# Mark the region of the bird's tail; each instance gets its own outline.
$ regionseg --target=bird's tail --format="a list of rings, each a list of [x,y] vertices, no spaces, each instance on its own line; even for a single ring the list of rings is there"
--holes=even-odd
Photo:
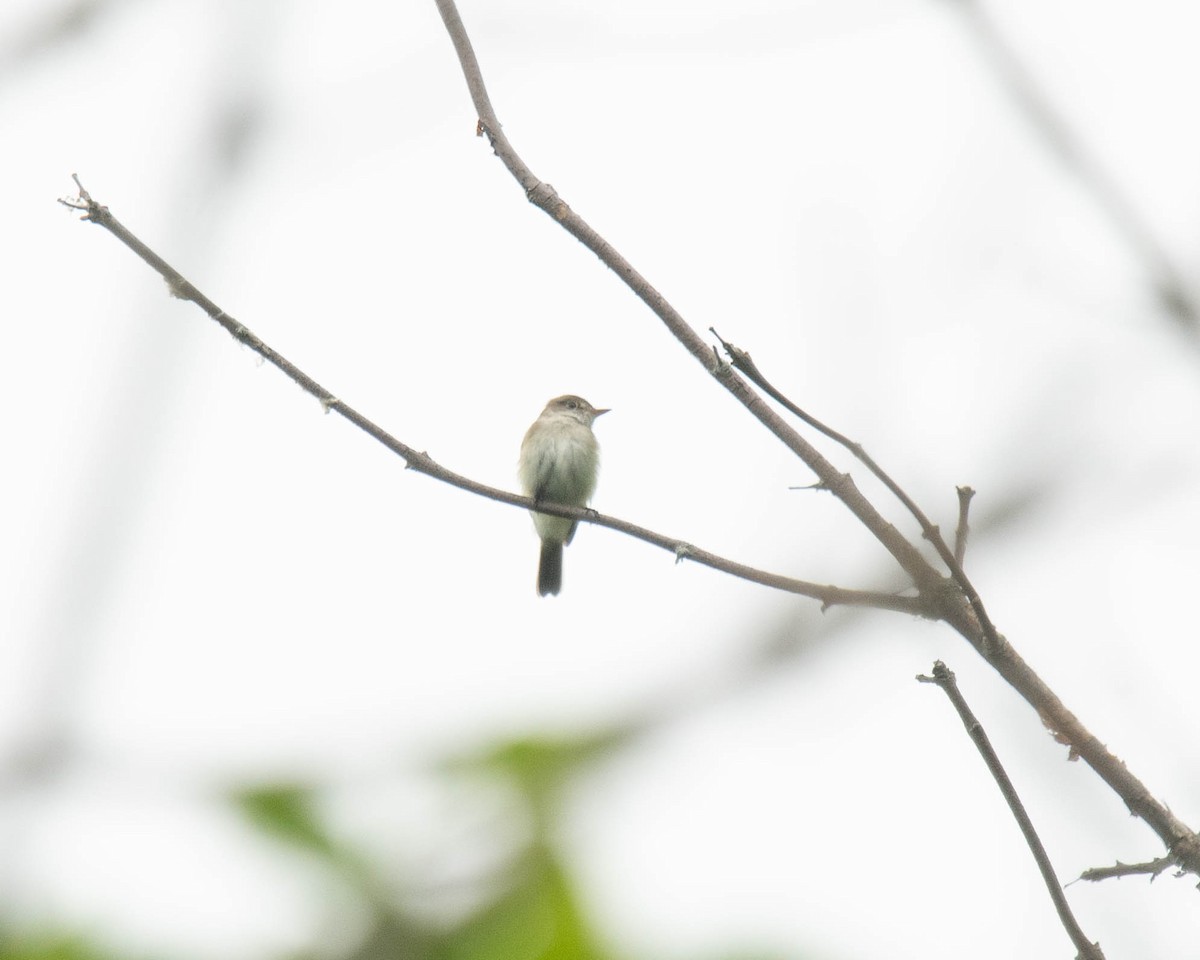
[[[548,541],[542,541],[538,575],[538,592],[540,596],[556,595],[560,592],[562,579],[562,566],[563,546],[560,542]]]

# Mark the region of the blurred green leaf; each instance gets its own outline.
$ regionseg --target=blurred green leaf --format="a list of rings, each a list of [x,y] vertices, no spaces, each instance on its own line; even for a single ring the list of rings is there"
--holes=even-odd
[[[338,848],[319,822],[313,808],[312,789],[303,786],[277,784],[234,792],[233,801],[251,823],[280,840],[317,854],[328,860],[338,859]]]
[[[0,932],[0,960],[110,960],[110,955],[105,953],[82,937],[62,935],[38,935],[22,938]]]
[[[466,922],[447,939],[445,955],[455,960],[606,960],[610,956],[599,947],[584,918],[584,911],[576,890],[556,857],[543,846],[531,850],[510,877],[512,885],[499,899]]]
[[[621,747],[641,729],[639,724],[614,726],[589,735],[570,737],[533,736],[506,741],[451,763],[451,768],[474,769],[491,775],[500,774],[516,786],[533,811],[541,817],[551,813],[561,790],[572,776]]]
[[[331,956],[315,952],[295,955],[291,960],[615,960],[590,923],[587,904],[564,864],[556,839],[561,795],[570,782],[644,730],[644,723],[632,722],[581,736],[530,736],[497,743],[446,762],[443,772],[508,784],[515,792],[517,803],[511,815],[532,820],[533,831],[518,831],[524,842],[503,867],[476,878],[481,888],[492,891],[482,906],[449,922],[433,922],[412,908],[370,857],[362,857],[336,840],[324,824],[311,786],[278,784],[241,790],[231,796],[245,817],[265,834],[318,857],[348,884],[368,917],[361,940]],[[735,952],[722,954],[727,958],[767,957],[767,953]],[[76,960],[74,955],[29,956],[28,960]],[[78,960],[104,960],[84,953]],[[510,833],[508,824],[497,823],[497,829]]]

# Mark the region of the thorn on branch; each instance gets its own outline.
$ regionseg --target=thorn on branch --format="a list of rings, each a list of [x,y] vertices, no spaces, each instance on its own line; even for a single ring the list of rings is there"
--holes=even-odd
[[[729,365],[722,359],[716,346],[712,346],[714,362],[709,371],[713,376],[724,377],[728,375],[731,369]]]
[[[961,566],[964,560],[969,532],[968,514],[971,500],[975,494],[974,489],[969,486],[957,486],[956,488],[959,504],[958,522],[956,527],[954,553],[957,563]]]

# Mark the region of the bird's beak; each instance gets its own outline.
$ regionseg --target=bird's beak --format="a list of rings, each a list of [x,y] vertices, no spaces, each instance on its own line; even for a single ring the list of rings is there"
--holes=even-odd
[[[604,408],[602,409],[597,409],[593,411],[595,418],[610,411],[611,408]]]

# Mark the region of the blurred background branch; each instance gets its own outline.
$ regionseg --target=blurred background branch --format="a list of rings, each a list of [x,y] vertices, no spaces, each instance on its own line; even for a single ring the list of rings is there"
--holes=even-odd
[[[1052,96],[998,26],[982,0],[948,0],[961,15],[984,59],[1009,97],[1031,125],[1036,138],[1080,184],[1108,220],[1115,233],[1124,241],[1131,255],[1142,264],[1162,310],[1193,348],[1200,348],[1200,310],[1195,297],[1195,278],[1188,279],[1177,267],[1136,204],[1092,149],[1075,133],[1068,117],[1055,107]]]

